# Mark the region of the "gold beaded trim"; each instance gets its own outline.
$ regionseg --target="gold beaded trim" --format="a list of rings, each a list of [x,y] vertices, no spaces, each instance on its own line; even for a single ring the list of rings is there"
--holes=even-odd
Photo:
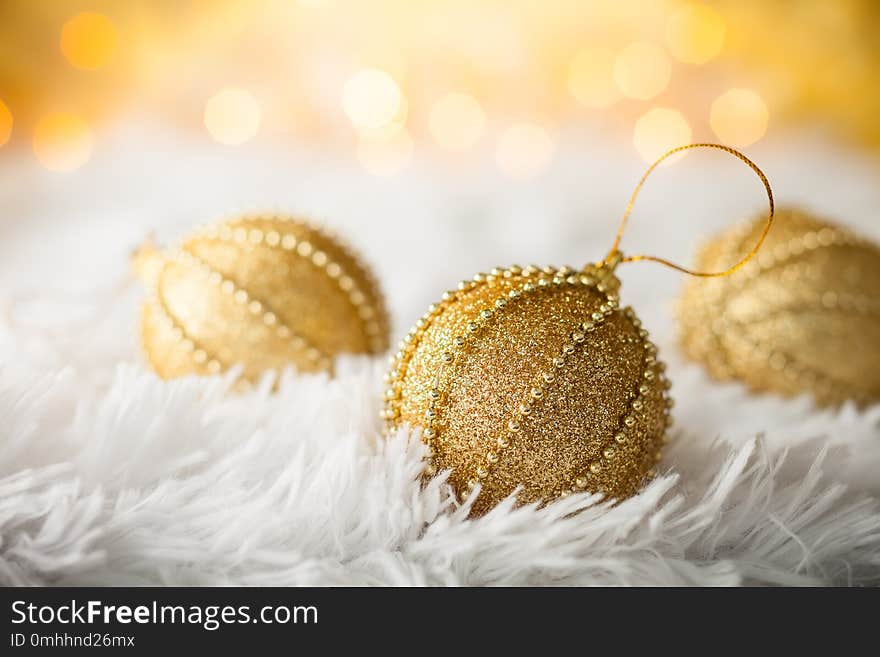
[[[796,313],[812,310],[819,308],[824,311],[832,312],[849,313],[871,317],[880,317],[880,299],[875,299],[865,295],[857,295],[830,290],[820,294],[816,294],[797,299],[795,303],[776,307],[770,312],[743,317],[743,322],[758,321],[771,318],[780,313]]]
[[[427,312],[420,318],[399,343],[397,352],[390,357],[390,370],[385,376],[385,382],[388,386],[385,392],[386,406],[380,415],[386,422],[386,433],[393,430],[394,420],[400,415],[400,384],[406,375],[411,358],[431,323],[453,301],[457,299],[460,292],[470,291],[480,286],[494,281],[500,276],[510,278],[514,271],[521,274],[522,270],[517,265],[505,270],[494,268],[489,275],[477,273],[472,280],[464,280],[459,283],[457,290],[451,290],[444,293],[440,302],[429,306]],[[427,438],[423,432],[423,441]]]
[[[875,248],[873,244],[849,231],[826,226],[791,238],[786,242],[775,245],[772,249],[766,248],[759,253],[751,264],[735,277],[727,279],[717,279],[713,282],[720,284],[737,282],[741,284],[756,277],[805,253],[835,246],[860,246]],[[752,235],[752,225],[747,223],[739,226],[725,243],[725,260],[734,257],[743,250],[743,242]]]
[[[723,295],[722,290],[740,290],[748,282],[764,274],[770,269],[787,263],[791,260],[808,252],[835,246],[874,246],[851,233],[827,227],[805,233],[758,255],[753,265],[747,266],[742,273],[731,279],[719,279],[704,282],[717,295]],[[740,250],[738,244],[728,243],[725,253],[731,258]],[[749,235],[749,226],[743,226],[741,241]]]
[[[385,393],[385,406],[379,415],[385,422],[386,433],[390,433],[394,428],[394,421],[400,414],[400,385],[406,375],[412,355],[420,343],[427,329],[445,306],[456,297],[452,292],[444,294],[443,300],[438,304],[431,304],[426,312],[400,341],[398,345],[398,351],[389,358],[390,370],[384,375],[384,381],[387,386]]]
[[[602,469],[602,461],[611,461],[616,455],[616,445],[625,445],[629,439],[629,431],[635,428],[640,420],[644,420],[645,399],[652,392],[649,383],[656,377],[661,385],[661,396],[665,407],[664,430],[668,430],[672,425],[672,417],[670,411],[674,403],[667,393],[671,386],[664,373],[666,365],[656,359],[657,348],[649,339],[648,331],[641,327],[641,323],[630,306],[623,310],[624,315],[638,331],[639,338],[645,351],[643,362],[644,366],[638,388],[631,401],[627,410],[620,419],[618,429],[601,450],[601,456],[587,467],[587,471],[582,476],[576,477],[571,487],[562,491],[559,496],[564,496],[570,493],[583,491],[588,487],[591,475],[598,475]],[[661,461],[663,450],[659,447],[651,456],[655,462]],[[646,475],[651,479],[656,473],[652,467]],[[664,433],[656,442],[665,443],[667,439]]]
[[[426,415],[426,425],[423,431],[423,437],[428,447],[429,460],[425,470],[428,477],[436,473],[436,466],[430,458],[434,452],[434,443],[438,435],[439,413],[437,405],[449,391],[441,389],[442,381],[447,367],[454,368],[467,347],[470,339],[478,334],[497,313],[507,307],[510,302],[535,291],[548,288],[553,284],[562,285],[568,277],[580,283],[580,277],[572,268],[564,268],[557,270],[551,267],[546,267],[542,270],[532,266],[521,270],[517,267],[499,271],[501,276],[511,277],[520,276],[527,279],[521,286],[510,290],[496,299],[492,308],[483,308],[466,326],[467,333],[453,338],[452,345],[443,355],[444,364],[438,372],[434,386],[429,392],[430,399]],[[533,283],[529,278],[540,272],[544,273]],[[448,377],[447,384],[451,385],[453,377]],[[478,274],[477,282],[482,274]]]
[[[827,227],[818,230],[810,231],[783,243],[777,245],[771,250],[759,253],[757,257],[757,267],[748,267],[747,272],[737,278],[740,285],[772,269],[808,252],[836,246],[857,246],[865,243],[857,237],[850,233]]]
[[[208,239],[217,239],[223,242],[242,244],[261,245],[295,254],[308,261],[334,281],[352,305],[362,322],[365,333],[368,337],[370,348],[373,353],[382,352],[385,347],[385,341],[380,324],[380,315],[365,293],[357,287],[354,278],[344,271],[340,264],[331,260],[325,252],[316,248],[309,240],[297,238],[294,234],[273,230],[267,231],[258,228],[234,227],[224,224],[218,227],[214,226],[209,227],[202,232],[201,236]],[[316,228],[289,218],[280,219],[317,233]],[[264,217],[244,217],[237,220],[260,219]],[[346,254],[358,261],[346,249]]]
[[[174,342],[185,352],[190,354],[195,363],[200,365],[204,364],[208,372],[213,374],[221,372],[221,362],[218,356],[211,354],[209,350],[188,334],[182,322],[176,318],[167,305],[162,295],[162,281],[168,262],[163,265],[157,280],[156,291],[149,303],[158,311],[165,329],[170,331]],[[155,369],[155,363],[152,359],[152,355],[146,347],[147,342],[144,338],[142,327],[141,343],[148,359]]]
[[[459,283],[456,290],[451,290],[444,293],[439,303],[430,305],[428,310],[415,324],[399,344],[399,351],[390,357],[391,368],[384,378],[389,387],[385,391],[386,407],[380,416],[386,420],[386,431],[394,430],[394,421],[399,415],[399,387],[406,374],[411,357],[420,343],[426,331],[436,317],[452,302],[458,299],[460,293],[473,290],[482,285],[494,282],[500,278],[511,278],[515,276],[529,276],[540,271],[535,265],[524,268],[514,265],[508,268],[493,268],[489,274],[478,273],[470,280],[464,280]],[[427,438],[423,433],[423,441],[427,442]],[[429,437],[432,431],[428,431]]]
[[[849,384],[835,379],[826,373],[807,366],[791,356],[783,352],[765,347],[742,331],[735,332],[736,338],[741,339],[746,342],[760,362],[766,362],[772,369],[809,386],[815,386],[821,396],[828,396],[835,390],[842,391],[844,397],[853,399],[858,403],[866,403],[870,401],[871,397],[861,390],[856,388]],[[737,324],[741,329],[745,325]]]
[[[835,389],[843,391],[845,396],[853,399],[860,403],[870,401],[870,396],[855,388],[850,384],[836,380],[826,373],[804,365],[795,358],[783,352],[766,347],[746,334],[749,323],[727,320],[723,320],[724,325],[734,330],[725,333],[712,325],[709,334],[717,347],[710,353],[710,358],[722,358],[723,375],[719,377],[728,381],[734,378],[734,370],[730,362],[728,349],[725,340],[736,339],[745,342],[758,361],[766,363],[774,370],[808,385],[815,386],[821,395],[828,395]],[[695,321],[687,321],[688,325],[692,327],[700,323]],[[720,364],[715,360],[715,365]]]
[[[307,359],[320,369],[330,370],[332,361],[328,356],[301,336],[294,333],[287,324],[282,321],[277,313],[263,301],[257,299],[245,289],[198,257],[186,250],[181,249],[176,252],[175,259],[180,264],[187,266],[196,270],[206,277],[209,282],[217,286],[223,294],[232,296],[235,301],[246,306],[251,314],[262,319],[263,323],[270,329],[274,328],[276,334],[280,339],[288,341],[292,348],[296,351],[304,354]]]
[[[360,255],[347,246],[345,242],[337,235],[324,229],[324,233],[333,239],[336,247],[346,256],[356,264],[367,283],[369,288],[373,291],[377,298],[377,307],[373,311],[358,309],[359,316],[363,320],[375,318],[378,324],[376,331],[377,340],[371,340],[371,347],[375,353],[384,352],[388,347],[389,339],[387,334],[390,322],[387,312],[381,286],[372,269],[366,265]],[[370,317],[364,317],[366,313]],[[313,227],[312,230],[319,230]],[[365,324],[365,333],[367,329]]]
[[[187,333],[180,322],[172,316],[166,305],[158,299],[153,299],[151,303],[160,313],[162,322],[167,330],[171,331],[173,339],[183,351],[190,354],[194,362],[200,365],[204,365],[209,373],[214,374],[219,373],[221,369],[221,364],[217,356],[213,355],[200,343]],[[154,363],[151,355],[147,351],[150,362]]]
[[[617,296],[603,292],[605,298],[597,311],[592,314],[589,320],[578,325],[570,335],[570,341],[565,343],[558,354],[551,361],[552,367],[543,373],[538,383],[530,389],[529,397],[519,405],[512,415],[506,426],[505,433],[497,438],[494,445],[487,450],[484,459],[485,463],[477,467],[472,477],[468,479],[462,497],[467,497],[479,481],[486,478],[503,453],[510,445],[520,430],[525,417],[531,414],[533,404],[544,397],[548,387],[556,380],[555,370],[563,369],[567,358],[575,352],[577,347],[585,342],[587,333],[594,332],[617,307]],[[583,277],[575,276],[570,277],[556,276],[552,279],[552,284],[559,285],[567,283],[585,285],[589,287],[596,287],[598,283],[595,277],[584,275]],[[545,282],[542,287],[540,282],[548,279],[539,279],[539,286],[531,289],[540,289],[549,285]],[[524,286],[523,292],[531,291]]]

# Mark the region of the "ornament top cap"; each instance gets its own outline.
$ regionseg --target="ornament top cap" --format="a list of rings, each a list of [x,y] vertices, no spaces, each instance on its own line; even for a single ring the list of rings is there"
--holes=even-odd
[[[610,275],[614,272],[620,263],[624,261],[624,255],[619,250],[615,249],[608,254],[602,262],[598,263],[599,269],[606,270]]]
[[[608,254],[599,266],[613,272],[620,263],[646,261],[656,262],[688,275],[699,277],[724,277],[734,273],[746,265],[759,251],[774,221],[775,213],[775,204],[772,189],[766,176],[758,166],[740,151],[724,145],[712,143],[693,143],[671,149],[656,160],[645,172],[637,184],[629,200],[623,215],[616,237]],[[661,257],[643,254],[628,256],[624,256],[619,248],[637,197],[650,174],[666,159],[681,152],[697,148],[706,148],[720,150],[734,156],[744,163],[757,175],[764,187],[768,198],[769,210],[767,219],[756,245],[739,261],[724,271],[708,272],[689,269]]]

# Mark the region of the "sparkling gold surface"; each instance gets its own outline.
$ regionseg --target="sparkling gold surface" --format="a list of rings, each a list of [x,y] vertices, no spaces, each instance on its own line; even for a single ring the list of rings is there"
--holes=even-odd
[[[633,495],[653,469],[668,422],[668,383],[647,335],[632,311],[618,309],[616,292],[620,285],[609,269],[590,266],[584,270],[522,268],[496,269],[463,282],[429,310],[403,340],[389,372],[384,415],[391,428],[405,424],[423,428],[423,437],[433,455],[425,473],[451,469],[450,482],[463,497],[480,481],[482,489],[472,511],[480,515],[521,485],[518,502],[544,501],[579,490],[600,491],[617,498]]]
[[[220,372],[240,362],[244,367],[244,381],[254,381],[265,371],[292,365],[303,371],[330,371],[334,357],[342,352],[378,354],[387,348],[388,318],[377,282],[356,257],[332,236],[303,222],[286,217],[258,215],[241,217],[201,231],[183,241],[180,247],[161,253],[147,247],[138,252],[134,263],[150,294],[142,309],[142,343],[151,367],[163,378]]]
[[[689,281],[679,304],[679,320],[682,346],[690,357],[705,364],[716,379],[740,379],[756,390],[792,395],[810,391],[821,405],[835,405],[850,399],[862,404],[880,400],[880,248],[840,227],[797,210],[781,210],[760,254],[736,276],[720,279]],[[755,238],[764,220],[760,219],[712,239],[699,253],[697,266],[704,268],[721,267],[735,259]]]

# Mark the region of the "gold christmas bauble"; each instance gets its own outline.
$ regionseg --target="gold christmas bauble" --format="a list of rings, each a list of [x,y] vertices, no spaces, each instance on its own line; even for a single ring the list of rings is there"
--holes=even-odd
[[[510,267],[480,274],[449,292],[422,317],[404,339],[389,371],[384,414],[390,430],[405,424],[419,429],[431,455],[426,474],[448,469],[452,486],[465,498],[479,481],[481,490],[473,505],[473,514],[482,514],[519,487],[518,503],[546,501],[576,491],[602,492],[618,499],[634,494],[653,471],[669,420],[668,382],[654,346],[631,309],[619,310],[614,265],[590,266],[582,270]]]
[[[880,401],[880,247],[841,227],[797,210],[781,210],[760,254],[733,277],[695,280],[688,283],[678,307],[681,341],[688,356],[704,364],[716,379],[740,379],[754,390],[794,395],[810,391],[821,405],[835,405],[851,399],[861,404]],[[715,237],[699,252],[698,260],[700,269],[713,269],[732,261],[760,232],[764,219],[759,220]]]
[[[216,374],[236,364],[243,364],[243,381],[253,381],[266,371],[294,365],[301,372],[331,371],[335,355],[346,353],[378,354],[387,348],[388,320],[383,299],[375,279],[357,257],[327,232],[293,218],[271,215],[249,215],[206,228],[183,240],[179,246],[161,253],[148,244],[135,253],[134,264],[149,293],[143,306],[141,325],[143,347],[150,366],[165,379],[191,374]]]

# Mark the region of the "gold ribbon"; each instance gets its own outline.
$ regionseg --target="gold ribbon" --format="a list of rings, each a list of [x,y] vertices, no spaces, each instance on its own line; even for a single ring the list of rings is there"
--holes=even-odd
[[[723,277],[734,273],[747,264],[759,251],[774,221],[775,208],[773,194],[769,181],[759,167],[741,152],[727,146],[711,143],[695,143],[671,149],[654,162],[645,172],[632,193],[626,208],[618,231],[611,249],[602,264],[612,268],[621,262],[653,261],[689,275],[700,277]],[[618,250],[636,199],[646,180],[658,165],[671,156],[683,151],[696,148],[709,148],[721,150],[735,156],[752,169],[764,185],[769,201],[769,215],[757,243],[745,257],[727,270],[716,272],[703,272],[691,270],[660,257],[649,255],[639,255],[625,256]]]

